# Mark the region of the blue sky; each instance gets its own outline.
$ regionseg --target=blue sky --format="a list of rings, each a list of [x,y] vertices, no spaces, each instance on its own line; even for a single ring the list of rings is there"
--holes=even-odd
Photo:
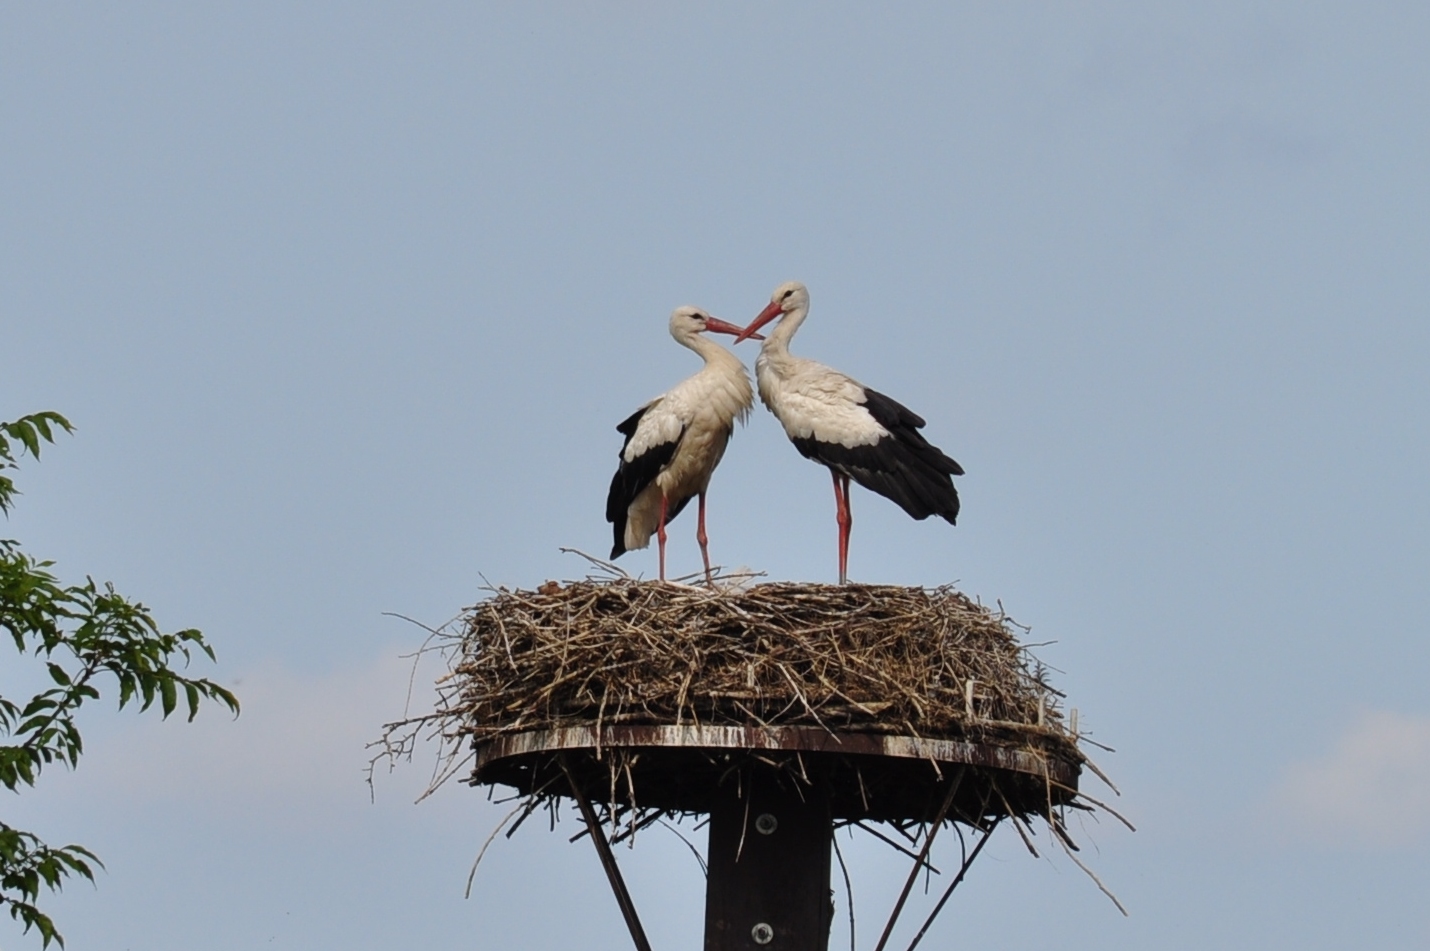
[[[850,575],[860,581],[958,585],[1029,625],[1088,729],[1119,752],[1102,757],[1139,832],[1090,826],[1090,862],[1132,912],[1125,920],[1067,860],[1030,858],[1014,837],[995,839],[941,922],[938,936],[996,950],[1056,939],[1065,948],[1424,948],[1430,941],[1430,702],[1426,702],[1430,436],[1430,270],[1430,14],[1416,4],[731,4],[694,9],[635,5],[133,5],[117,8],[10,4],[0,14],[0,418],[56,408],[79,428],[19,475],[24,495],[4,531],[75,579],[89,573],[152,605],[165,625],[202,627],[246,707],[236,723],[211,710],[191,726],[93,710],[82,766],[4,804],[6,821],[97,850],[109,872],[50,903],[73,949],[627,946],[591,848],[531,824],[487,854],[471,900],[461,898],[469,863],[503,810],[461,785],[414,806],[425,764],[363,786],[364,742],[402,711],[415,630],[384,611],[439,624],[479,597],[482,581],[528,586],[585,573],[559,546],[604,551],[603,502],[620,439],[613,425],[697,366],[665,333],[670,309],[689,302],[744,324],[785,279],[809,284],[813,310],[793,349],[841,368],[923,413],[930,437],[965,466],[959,527],[910,521],[890,503],[856,490]],[[710,493],[712,555],[780,579],[833,580],[835,527],[827,476],[796,454],[762,409],[733,442]],[[654,832],[620,855],[657,948],[698,942],[702,883],[683,844]],[[859,839],[844,846],[855,867],[861,947],[873,938],[904,862]],[[692,521],[672,526],[672,571],[698,568]],[[0,920],[0,947],[38,946]],[[655,554],[636,552],[622,566],[651,575]]]

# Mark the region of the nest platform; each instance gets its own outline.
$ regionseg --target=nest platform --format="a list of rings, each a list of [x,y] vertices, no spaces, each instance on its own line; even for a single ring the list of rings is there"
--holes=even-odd
[[[775,583],[723,589],[622,579],[544,585],[536,591],[502,589],[462,615],[451,673],[444,684],[438,719],[447,742],[471,747],[476,760],[468,782],[509,786],[531,797],[571,796],[573,787],[614,813],[710,813],[730,789],[771,782],[798,796],[817,795],[833,820],[915,823],[953,819],[976,825],[1001,817],[1046,818],[1075,800],[1084,757],[1062,711],[1062,695],[1047,683],[1044,669],[1018,641],[1016,624],[951,588]]]

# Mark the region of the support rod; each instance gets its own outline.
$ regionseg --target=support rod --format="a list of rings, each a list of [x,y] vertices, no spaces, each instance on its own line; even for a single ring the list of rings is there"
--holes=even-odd
[[[876,946],[875,951],[883,951],[919,873],[924,866],[933,842],[947,815],[960,785],[965,771],[961,770],[953,781],[926,836],[922,847]]]
[[[589,831],[634,943],[638,951],[652,951],[630,896],[604,833],[589,800],[577,782],[564,757],[560,756],[560,764],[567,777],[581,813]]]
[[[959,883],[963,880],[969,868],[1001,820],[996,818],[964,861],[958,873],[949,885],[932,911],[906,950],[913,951],[923,938]]]

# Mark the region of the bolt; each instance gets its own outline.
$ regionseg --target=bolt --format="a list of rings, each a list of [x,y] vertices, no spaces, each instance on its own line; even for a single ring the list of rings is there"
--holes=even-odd
[[[774,932],[773,928],[767,923],[761,922],[755,925],[751,930],[752,939],[759,945],[767,945],[773,940]]]
[[[756,831],[763,835],[769,835],[775,832],[778,827],[778,821],[776,817],[769,813],[762,813],[756,818],[755,825]]]

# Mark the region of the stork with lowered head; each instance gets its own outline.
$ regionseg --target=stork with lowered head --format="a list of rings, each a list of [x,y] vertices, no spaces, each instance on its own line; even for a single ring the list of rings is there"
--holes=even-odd
[[[708,583],[712,578],[705,522],[707,489],[714,471],[722,457],[737,420],[746,421],[755,399],[747,370],[732,352],[704,335],[708,333],[739,335],[745,331],[692,306],[681,306],[672,313],[669,326],[672,337],[706,361],[701,370],[642,407],[616,427],[625,439],[608,495],[605,519],[613,525],[612,559],[629,550],[646,548],[653,532],[659,544],[659,577],[665,580],[666,525],[680,513],[692,497],[698,497],[697,537]]]

